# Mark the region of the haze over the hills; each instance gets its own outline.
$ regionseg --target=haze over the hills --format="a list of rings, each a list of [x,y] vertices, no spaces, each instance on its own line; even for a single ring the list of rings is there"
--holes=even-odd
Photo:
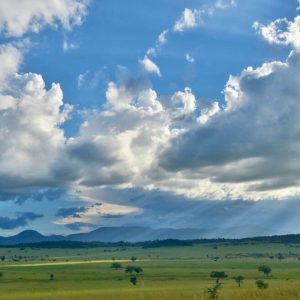
[[[273,235],[272,231],[258,226],[241,226],[243,227],[238,227],[219,229],[220,228],[204,229],[192,229],[194,228],[176,229],[165,228],[157,229],[153,229],[145,227],[105,227],[99,228],[90,232],[84,233],[73,234],[65,236],[59,235],[55,235],[45,236],[34,230],[26,230],[14,236],[6,237],[0,237],[0,245],[6,245],[25,244],[29,243],[67,241],[92,242],[117,242],[121,241],[128,242],[137,242],[172,239],[185,240],[200,239],[223,238],[242,238]]]

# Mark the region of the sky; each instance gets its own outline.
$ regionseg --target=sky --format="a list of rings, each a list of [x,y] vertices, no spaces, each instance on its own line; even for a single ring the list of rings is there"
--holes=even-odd
[[[26,229],[34,229],[44,234],[67,234],[91,230],[103,226],[137,226],[179,228],[222,228],[250,225],[267,228],[276,233],[299,233],[300,223],[300,81],[300,0],[171,0],[124,0],[0,0],[0,235],[8,236]]]

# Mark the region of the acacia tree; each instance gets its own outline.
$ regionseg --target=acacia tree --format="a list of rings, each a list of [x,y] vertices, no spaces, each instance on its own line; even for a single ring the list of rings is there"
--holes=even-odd
[[[234,278],[235,282],[237,283],[240,288],[242,282],[244,281],[244,277],[240,275],[235,277]]]
[[[221,278],[222,279],[226,278],[229,276],[223,271],[212,271],[210,275],[210,277],[216,280],[216,284],[218,284]]]
[[[265,276],[269,276],[272,271],[271,267],[270,267],[266,265],[261,265],[263,266],[259,266],[258,271],[262,272],[262,274],[263,272]]]

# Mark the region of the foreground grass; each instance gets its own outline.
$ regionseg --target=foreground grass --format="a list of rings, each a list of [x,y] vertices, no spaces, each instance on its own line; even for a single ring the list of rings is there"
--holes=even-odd
[[[150,249],[133,248],[127,249],[104,249],[100,248],[90,249],[70,249],[66,250],[54,249],[0,249],[0,256],[4,254],[7,258],[0,266],[3,276],[0,280],[0,299],[79,300],[112,300],[116,299],[133,300],[193,300],[208,299],[206,289],[215,283],[209,277],[211,271],[216,270],[226,271],[229,277],[223,281],[219,299],[242,299],[249,300],[262,299],[287,300],[300,299],[300,251],[298,246],[272,245],[264,245],[258,244],[245,246],[203,245],[199,246]],[[144,274],[139,277],[138,286],[132,286],[129,281],[129,277],[123,270],[112,270],[110,267],[112,256],[121,261],[122,265],[136,264],[144,269]],[[266,278],[257,271],[258,266],[266,264],[272,267],[272,277]],[[255,281],[262,278],[269,283],[269,289],[260,292],[255,285]],[[233,276],[242,275],[246,278],[240,289],[234,281]],[[268,258],[279,253],[284,253],[285,259],[281,261]],[[140,260],[133,263],[127,260],[132,256],[137,256]],[[9,258],[23,256],[19,263]],[[54,274],[54,281],[50,280],[50,274]],[[213,259],[219,257],[217,261]]]

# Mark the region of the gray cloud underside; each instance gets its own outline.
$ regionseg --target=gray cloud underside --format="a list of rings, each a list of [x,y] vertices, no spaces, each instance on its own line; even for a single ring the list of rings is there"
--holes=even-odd
[[[300,52],[293,51],[286,63],[276,62],[268,64],[257,70],[244,71],[238,79],[235,89],[239,94],[239,98],[235,99],[230,93],[230,80],[227,89],[227,101],[236,101],[235,106],[214,117],[206,126],[195,128],[174,139],[168,148],[160,155],[160,165],[165,169],[171,172],[183,171],[199,173],[200,176],[207,177],[216,182],[226,183],[257,182],[257,184],[249,185],[248,189],[262,191],[290,187],[299,185],[300,171],[299,165],[300,147],[299,139],[300,135],[300,90],[299,86],[300,66]]]
[[[27,226],[29,222],[44,217],[42,214],[37,214],[30,212],[26,212],[28,213],[22,213],[17,217],[16,218],[0,217],[0,228],[3,229],[7,230],[8,229],[13,229]]]

